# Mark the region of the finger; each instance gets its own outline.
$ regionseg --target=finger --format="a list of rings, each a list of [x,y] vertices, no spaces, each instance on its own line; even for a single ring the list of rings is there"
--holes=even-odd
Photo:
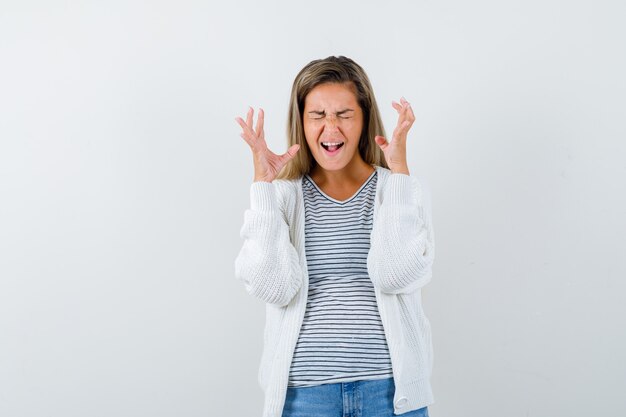
[[[395,137],[395,132],[400,130],[401,128],[407,120],[407,117],[405,113],[404,112],[400,112],[396,126],[394,131],[394,135]]]
[[[410,103],[403,97],[402,96],[400,102],[405,109],[407,109],[411,107]]]
[[[242,127],[243,132],[241,134],[244,139],[253,146],[256,143],[257,139],[254,133],[248,125],[239,117],[238,117],[234,120],[236,120],[238,124]]]
[[[263,109],[259,108],[258,116],[257,121],[255,132],[258,138],[259,137],[263,137],[264,116],[264,112]]]
[[[415,120],[415,116],[413,112],[412,107],[408,101],[405,100],[407,99],[402,98],[401,100],[403,104],[403,107],[399,117],[398,124],[399,125],[403,124],[405,121],[409,121],[409,125],[406,129],[408,132],[408,130]]]
[[[411,104],[403,97],[402,96],[401,101],[403,105],[405,113],[407,119],[414,121],[415,119]]]
[[[411,126],[411,122],[407,120],[406,119],[403,123],[398,126],[398,133],[407,132],[410,126]]]
[[[392,104],[397,111],[399,116],[397,125],[401,124],[410,117],[408,114],[408,110],[410,107],[409,103],[402,96],[401,100],[401,104],[396,102],[392,102]]]
[[[408,104],[407,109],[407,113],[406,115],[408,120],[412,121],[411,122],[415,121],[415,116],[412,108],[410,104]]]
[[[396,126],[392,135],[392,137],[396,137],[396,132],[401,124],[406,120],[405,114],[404,111],[404,107],[396,102],[392,102],[394,106],[398,112],[398,118]]]
[[[294,144],[289,148],[287,152],[291,157],[295,156],[298,151],[299,151],[300,147],[300,145],[298,144]]]
[[[389,144],[385,138],[381,136],[375,136],[375,141],[383,151],[389,146]]]
[[[240,135],[248,144],[253,150],[254,148],[254,142],[251,141],[245,134],[241,133]]]
[[[409,129],[411,125],[411,121],[405,121],[403,122],[398,124],[396,128],[393,133],[393,139],[395,140],[396,138],[401,140],[406,139],[407,134]]]
[[[254,134],[254,133],[246,122],[244,122],[242,118],[238,117],[234,119],[237,121],[237,122],[241,127],[244,132],[245,133],[250,134]]]
[[[392,104],[396,110],[400,111],[405,110],[407,105],[410,105],[408,101],[403,97],[401,97],[399,102],[392,101]]]
[[[289,148],[285,154],[283,154],[283,158],[285,159],[285,163],[286,162],[292,159],[297,153],[300,148],[300,145],[298,144],[294,144]]]
[[[252,107],[249,107],[249,109],[247,113],[247,118],[246,122],[249,127],[252,128],[253,124],[253,115],[254,111]]]
[[[235,120],[241,127],[243,131],[247,131],[246,130],[248,127],[241,117],[236,117]]]
[[[403,115],[404,114],[405,116],[410,108],[410,103],[403,97],[401,97],[401,102]]]

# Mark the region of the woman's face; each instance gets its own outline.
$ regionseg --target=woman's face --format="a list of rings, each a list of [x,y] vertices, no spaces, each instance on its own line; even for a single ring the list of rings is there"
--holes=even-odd
[[[358,146],[363,126],[363,113],[357,101],[353,83],[324,83],[313,88],[305,98],[305,102],[303,118],[304,132],[307,143],[318,165],[325,170],[340,170],[344,168],[357,165],[362,159],[358,151]]]

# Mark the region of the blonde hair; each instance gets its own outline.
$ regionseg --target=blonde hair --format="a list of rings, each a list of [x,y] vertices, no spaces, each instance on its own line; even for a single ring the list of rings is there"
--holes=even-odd
[[[316,163],[308,146],[304,133],[302,116],[306,97],[312,89],[321,84],[328,83],[351,83],[357,99],[363,114],[363,128],[359,142],[358,150],[362,159],[367,163],[388,168],[384,155],[375,141],[375,135],[385,136],[383,125],[370,82],[364,70],[359,65],[349,58],[342,56],[329,56],[329,57],[312,61],[300,71],[293,82],[287,124],[287,135],[288,147],[299,143],[300,148],[296,155],[282,169],[277,178],[282,179],[295,179],[309,173]]]

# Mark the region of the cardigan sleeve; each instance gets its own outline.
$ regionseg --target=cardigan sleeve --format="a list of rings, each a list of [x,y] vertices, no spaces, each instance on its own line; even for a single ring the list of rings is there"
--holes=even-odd
[[[250,188],[251,206],[244,214],[244,223],[240,231],[240,235],[244,240],[243,245],[235,261],[235,274],[238,279],[243,282],[248,293],[268,303],[283,306],[287,305],[297,292],[303,282],[302,273],[297,252],[290,239],[289,228],[281,212],[277,198],[276,184],[267,182],[254,182]]]
[[[372,228],[370,239],[370,249],[367,260],[368,271],[373,284],[384,292],[393,294],[408,293],[424,286],[432,279],[432,266],[435,254],[429,189],[415,177],[399,173],[389,175],[375,221]]]

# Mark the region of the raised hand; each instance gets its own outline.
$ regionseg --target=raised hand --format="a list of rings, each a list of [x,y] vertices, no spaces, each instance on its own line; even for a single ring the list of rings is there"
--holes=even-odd
[[[406,148],[407,134],[415,119],[411,106],[403,97],[399,103],[392,101],[392,105],[398,112],[398,121],[393,133],[392,139],[390,143],[383,136],[376,136],[375,140],[383,152],[388,166],[393,173],[400,173],[409,174],[406,156]]]
[[[285,154],[277,155],[268,149],[264,136],[263,124],[264,122],[264,113],[262,109],[259,110],[256,126],[253,130],[253,117],[254,111],[251,106],[247,113],[246,121],[239,117],[234,118],[242,128],[242,132],[240,135],[248,144],[252,150],[254,163],[254,181],[261,181],[272,182],[287,162],[295,156],[298,150],[300,145],[294,145],[289,148]]]

